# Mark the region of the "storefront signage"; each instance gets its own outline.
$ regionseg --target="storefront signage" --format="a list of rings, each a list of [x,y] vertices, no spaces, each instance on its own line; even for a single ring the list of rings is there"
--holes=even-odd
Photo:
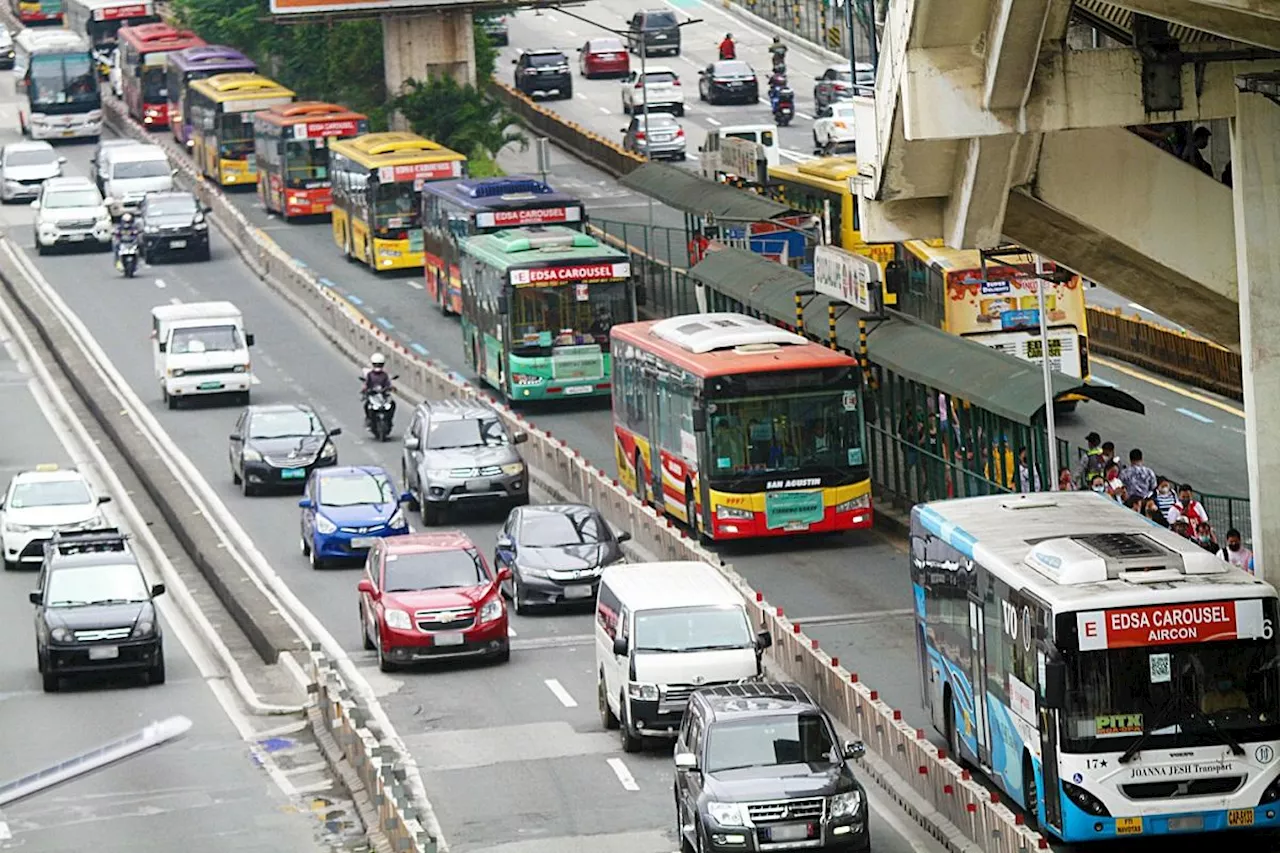
[[[1247,639],[1270,636],[1273,627],[1262,616],[1262,602],[1257,599],[1190,603],[1081,612],[1076,615],[1080,650],[1084,651]]]
[[[379,167],[377,173],[378,180],[383,183],[442,179],[462,176],[462,161],[458,160],[442,161]]]
[[[583,281],[625,279],[631,277],[630,264],[626,262],[620,263],[601,263],[527,269],[515,269],[510,272],[511,283],[516,286],[534,286]]]
[[[481,228],[502,227],[515,227],[527,225],[539,225],[581,221],[581,207],[549,207],[515,210],[483,211],[476,214],[476,225]]]

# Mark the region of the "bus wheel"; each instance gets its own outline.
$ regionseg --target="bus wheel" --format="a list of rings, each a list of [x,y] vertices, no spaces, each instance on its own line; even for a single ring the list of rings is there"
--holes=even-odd
[[[346,259],[351,262],[355,262],[357,260],[354,254],[350,230],[349,227],[344,229],[344,240],[343,249]]]
[[[437,291],[439,299],[439,307],[443,316],[449,316],[453,313],[451,309],[447,285],[437,276]]]
[[[945,692],[944,705],[944,727],[947,746],[952,760],[958,765],[962,766],[958,730],[955,722],[953,698],[949,688]]]
[[[689,532],[693,535],[698,535],[700,531],[696,509],[696,502],[691,484],[686,483],[686,515]]]
[[[1038,829],[1038,797],[1033,764],[1029,755],[1024,754],[1023,763],[1023,798],[1026,805],[1026,820],[1027,826],[1033,829]]]
[[[637,450],[634,460],[634,468],[636,484],[635,494],[638,501],[643,505],[648,506],[647,489],[641,454]]]

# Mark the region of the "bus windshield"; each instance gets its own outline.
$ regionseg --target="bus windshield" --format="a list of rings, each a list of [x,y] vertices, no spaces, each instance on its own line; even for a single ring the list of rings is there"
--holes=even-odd
[[[419,220],[419,191],[415,189],[412,182],[375,183],[374,194],[374,209],[375,229],[399,229],[417,227]]]
[[[1143,746],[1162,749],[1222,744],[1224,734],[1242,742],[1280,739],[1280,661],[1275,640],[1256,639],[1154,647],[1123,648],[1067,653],[1067,708],[1061,722],[1064,752],[1112,752],[1126,749],[1145,732],[1150,735]],[[1274,614],[1274,601],[1266,603]]]
[[[218,116],[217,132],[219,143],[219,157],[228,160],[243,160],[252,155],[254,150],[253,127],[251,121],[252,113],[226,113]]]
[[[711,476],[716,479],[750,474],[831,469],[841,470],[864,463],[861,414],[858,410],[856,390],[832,390],[715,400],[708,409],[711,452]]]
[[[45,107],[60,105],[71,105],[92,108],[101,103],[96,77],[90,57],[84,54],[62,56],[38,56],[33,58],[30,70],[30,85],[28,93],[31,103],[36,106]]]
[[[608,348],[610,331],[615,322],[628,322],[630,318],[629,294],[625,282],[594,284],[569,282],[555,286],[515,288],[511,301],[512,353],[526,356],[547,355],[554,346],[597,344],[604,348]]]
[[[313,188],[319,182],[328,182],[329,151],[325,139],[304,139],[285,141],[285,178],[288,187],[298,189]]]
[[[151,104],[165,102],[168,96],[165,68],[157,66],[143,67],[140,76],[143,102]]]

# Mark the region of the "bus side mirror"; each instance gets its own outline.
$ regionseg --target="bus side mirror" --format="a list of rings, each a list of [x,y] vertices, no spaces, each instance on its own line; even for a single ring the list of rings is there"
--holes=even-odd
[[[1066,701],[1066,662],[1061,660],[1050,660],[1045,662],[1045,681],[1043,689],[1042,705],[1048,709],[1061,709],[1065,707]]]
[[[695,432],[705,432],[707,429],[707,414],[705,409],[701,407],[695,407],[692,411],[692,424]]]
[[[161,353],[165,353],[167,350],[167,344],[161,341],[158,345],[158,351]]]
[[[905,264],[897,260],[887,263],[885,270],[885,290],[890,293],[897,294],[903,294],[907,293],[908,276]]]
[[[505,295],[499,295],[497,298],[497,313],[504,316],[508,314],[509,310],[508,300]]]
[[[251,333],[246,333],[245,336],[246,347],[253,347],[255,344],[255,335]]]

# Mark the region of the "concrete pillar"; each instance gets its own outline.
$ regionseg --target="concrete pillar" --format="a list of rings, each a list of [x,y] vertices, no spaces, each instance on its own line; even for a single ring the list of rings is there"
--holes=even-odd
[[[444,11],[414,12],[383,15],[382,19],[384,47],[384,72],[388,93],[393,96],[400,93],[406,81],[412,79],[421,81],[446,74],[452,76],[461,84],[476,84],[473,20],[471,11],[464,9],[449,9]]]
[[[1274,556],[1280,562],[1280,495],[1280,340],[1275,335],[1280,326],[1280,235],[1280,115],[1280,107],[1259,94],[1239,93],[1231,134],[1244,401],[1246,414],[1246,444],[1250,489],[1253,545],[1257,575],[1280,579],[1280,563],[1273,573],[1266,561]]]

